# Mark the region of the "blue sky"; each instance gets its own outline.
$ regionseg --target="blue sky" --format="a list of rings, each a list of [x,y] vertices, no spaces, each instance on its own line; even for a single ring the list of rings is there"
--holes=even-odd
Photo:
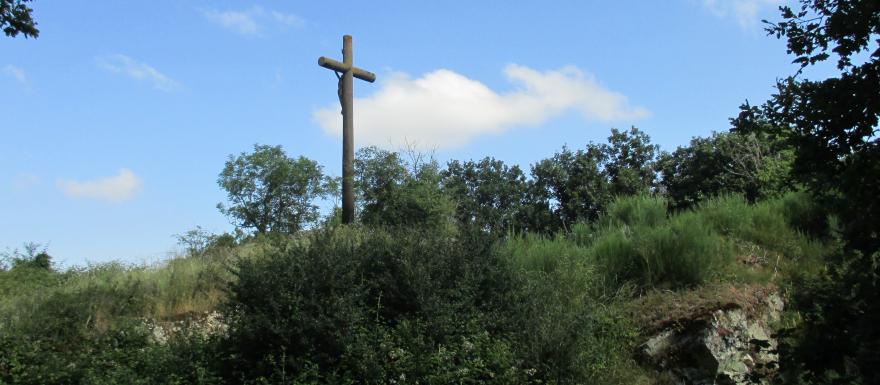
[[[251,150],[254,143],[282,145],[291,156],[303,155],[318,161],[328,174],[340,174],[339,111],[334,74],[316,64],[319,55],[341,59],[342,34],[354,35],[354,64],[379,75],[376,84],[355,81],[355,145],[373,144],[393,148],[408,142],[434,149],[439,160],[493,157],[526,167],[567,145],[574,148],[605,139],[612,127],[638,126],[666,151],[687,143],[690,138],[725,129],[742,101],[762,102],[772,93],[775,80],[796,72],[782,42],[763,34],[760,18],[776,19],[778,0],[557,1],[478,2],[474,1],[423,1],[327,3],[312,2],[186,1],[115,2],[37,0],[32,5],[41,33],[38,39],[0,37],[0,251],[21,246],[25,242],[43,243],[62,266],[116,260],[138,263],[166,258],[175,248],[174,235],[199,225],[213,233],[232,229],[215,205],[225,199],[215,180],[228,155]]]

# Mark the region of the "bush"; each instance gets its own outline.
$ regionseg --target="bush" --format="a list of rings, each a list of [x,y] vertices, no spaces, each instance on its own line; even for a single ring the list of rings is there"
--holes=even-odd
[[[721,234],[733,239],[754,244],[787,257],[784,263],[795,262],[807,265],[816,264],[828,250],[819,240],[812,239],[809,234],[827,239],[829,235],[827,216],[812,201],[807,194],[799,192],[791,192],[779,198],[762,201],[752,205],[748,204],[743,198],[735,196],[723,196],[711,199],[699,206],[696,212],[707,220],[707,224]]]
[[[276,253],[240,262],[236,271],[237,279],[230,288],[230,301],[225,311],[230,321],[229,337],[224,345],[230,361],[227,378],[262,379],[272,384],[303,375],[318,383],[384,383],[390,374],[425,383],[438,383],[455,378],[464,360],[471,360],[475,352],[464,349],[486,350],[477,357],[486,365],[481,374],[471,373],[471,381],[478,378],[489,383],[510,377],[509,369],[516,366],[504,336],[511,324],[492,314],[501,314],[514,283],[492,252],[492,242],[483,236],[466,234],[457,239],[413,230],[386,230],[344,227],[319,231],[308,240]],[[399,348],[411,359],[404,362],[390,355]]]
[[[700,216],[688,213],[673,217],[666,226],[656,226],[640,235],[639,250],[645,261],[645,269],[642,280],[647,286],[662,287],[681,287],[692,286],[707,282],[730,262],[731,252],[725,240],[709,228]]]
[[[599,226],[623,225],[631,227],[650,227],[657,226],[665,222],[667,218],[667,205],[665,200],[661,197],[642,194],[640,195],[622,196],[617,198],[609,207],[607,214],[602,217],[603,223]]]
[[[164,345],[153,343],[148,329],[144,326],[142,316],[150,312],[149,292],[137,279],[92,279],[70,286],[70,282],[19,297],[11,305],[17,312],[0,317],[0,383],[21,384],[114,384],[118,383],[147,384],[159,383],[176,384],[191,383],[212,384],[209,366],[212,362],[210,344],[203,340],[181,338]],[[115,276],[118,265],[104,265],[92,268],[97,276]]]
[[[528,271],[541,271],[549,273],[557,270],[560,263],[569,260],[576,260],[585,255],[586,249],[575,242],[571,242],[560,236],[549,236],[531,233],[527,233],[520,236],[511,237],[500,245],[501,252],[515,269],[522,269]]]
[[[601,275],[590,261],[577,253],[570,252],[558,255],[553,267],[521,271],[524,288],[520,297],[516,302],[515,311],[518,328],[515,334],[525,370],[535,383],[562,383],[633,384],[640,372],[630,356],[636,344],[637,330],[620,310],[620,304],[630,295],[625,290],[605,292]],[[565,239],[550,240],[546,240],[525,252],[545,253],[555,244],[558,249],[577,250]],[[513,263],[518,264],[523,258],[514,255]]]
[[[729,261],[730,253],[723,239],[715,233],[697,216],[693,214],[678,215],[662,224],[649,227],[621,228],[607,230],[594,242],[590,250],[591,255],[604,270],[609,284],[615,287],[631,281],[644,288],[655,287],[678,288],[697,285],[707,281]]]

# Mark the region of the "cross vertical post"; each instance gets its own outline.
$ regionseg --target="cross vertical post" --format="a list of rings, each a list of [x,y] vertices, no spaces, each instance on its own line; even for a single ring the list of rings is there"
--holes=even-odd
[[[324,57],[319,57],[318,64],[322,67],[333,70],[339,78],[338,93],[342,110],[343,126],[342,187],[342,223],[347,224],[352,222],[354,218],[353,164],[354,154],[353,125],[353,77],[373,83],[375,81],[376,75],[353,66],[352,37],[349,35],[343,35],[343,63]]]

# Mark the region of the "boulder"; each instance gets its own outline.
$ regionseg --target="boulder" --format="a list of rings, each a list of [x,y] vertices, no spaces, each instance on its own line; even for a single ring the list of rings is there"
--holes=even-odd
[[[697,314],[668,323],[640,346],[639,353],[642,361],[665,373],[667,378],[675,384],[688,385],[717,384],[721,385],[769,383],[775,375],[778,363],[777,344],[772,328],[779,320],[783,306],[782,298],[775,292],[768,294],[764,291],[756,291],[755,295],[767,294],[758,300],[764,302],[757,306],[742,306],[736,303],[726,303],[714,309]]]

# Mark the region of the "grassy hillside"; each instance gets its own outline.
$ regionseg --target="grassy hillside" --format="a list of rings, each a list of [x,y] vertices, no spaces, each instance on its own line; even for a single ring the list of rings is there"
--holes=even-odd
[[[757,288],[789,288],[791,283],[820,272],[822,256],[835,246],[828,235],[827,222],[803,193],[794,193],[752,205],[734,196],[714,198],[691,210],[668,212],[666,200],[645,195],[617,198],[599,220],[550,236],[535,234],[491,234],[462,227],[441,232],[414,229],[327,226],[288,237],[256,237],[230,248],[219,246],[152,266],[133,266],[114,263],[57,271],[30,263],[26,256],[9,261],[0,273],[0,384],[81,383],[415,383],[654,383],[656,376],[633,360],[635,346],[664,321],[714,304],[735,303],[745,306]],[[214,311],[223,316],[223,332],[205,333],[185,320],[197,320]],[[167,338],[156,340],[156,325],[177,325]]]

